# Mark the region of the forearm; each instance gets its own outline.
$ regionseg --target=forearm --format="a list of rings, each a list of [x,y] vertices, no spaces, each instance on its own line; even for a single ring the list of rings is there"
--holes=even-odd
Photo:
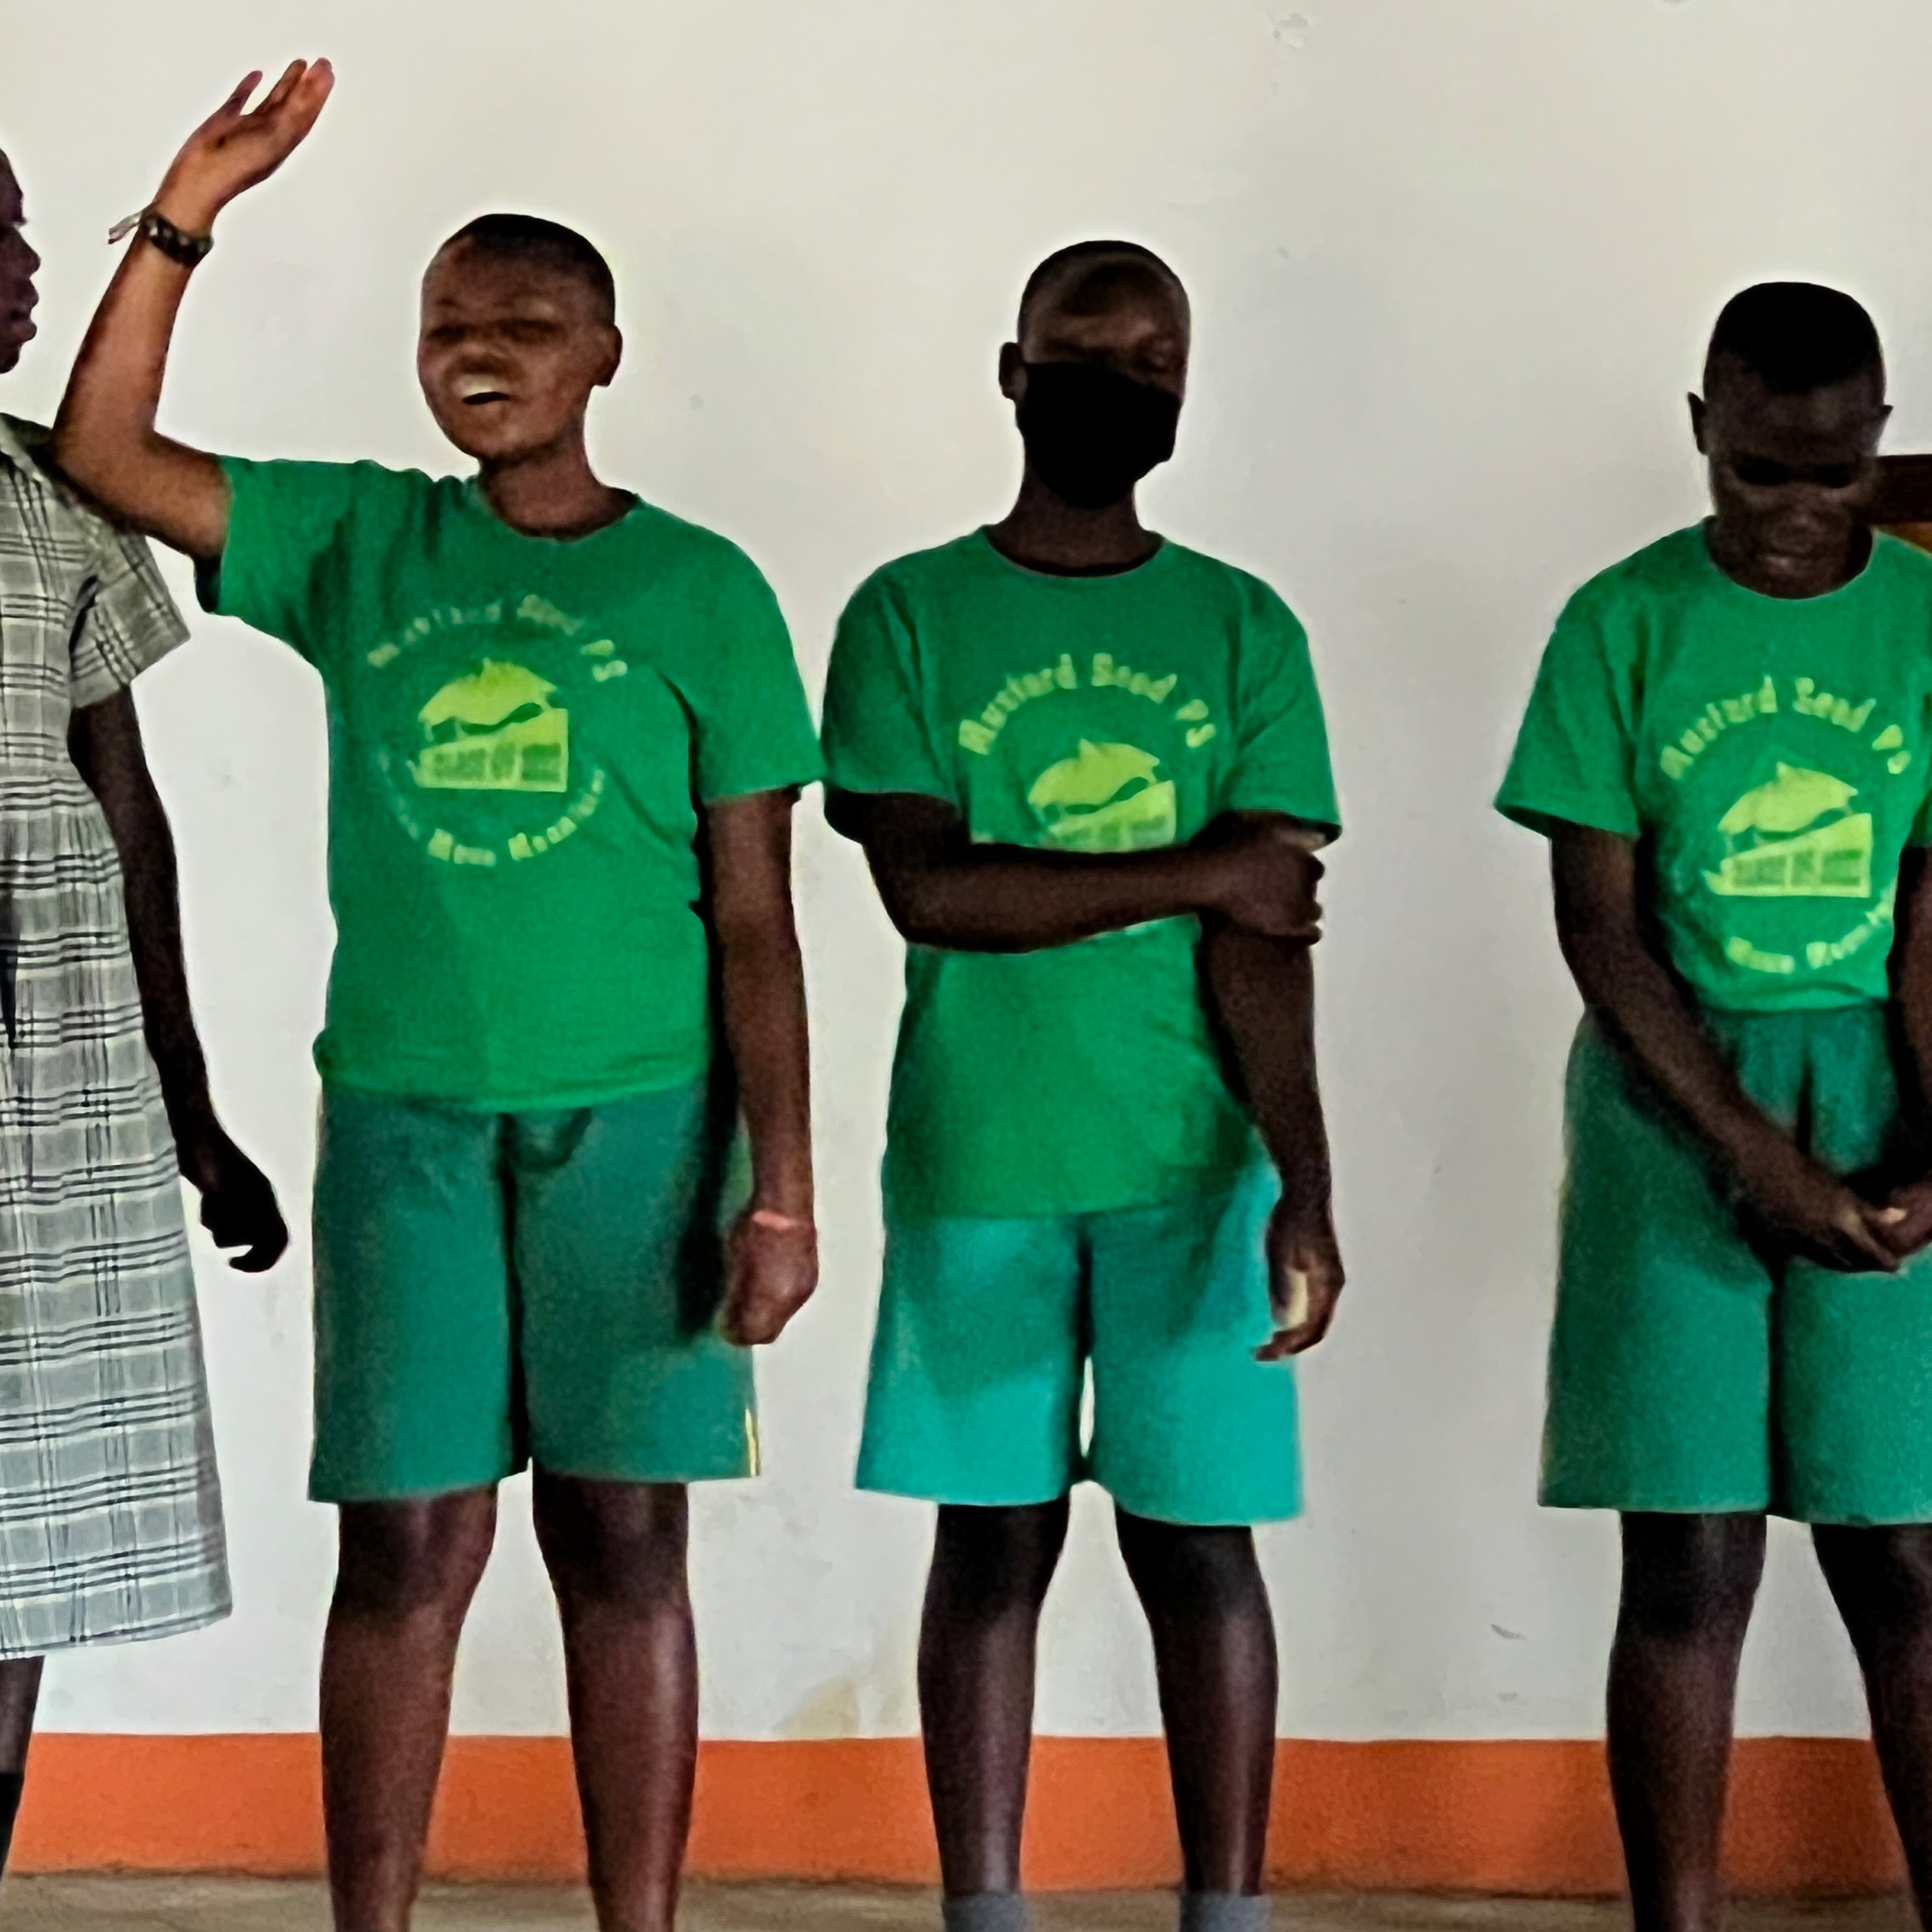
[[[1331,1192],[1329,1148],[1317,1076],[1313,1018],[1313,978],[1311,949],[1304,943],[1266,938],[1227,924],[1216,924],[1204,937],[1202,961],[1208,988],[1263,1143],[1281,1176],[1284,1198],[1299,1208],[1325,1208]]]
[[[164,821],[158,836],[143,838],[134,850],[122,846],[124,897],[130,946],[142,1003],[146,1038],[159,1075],[170,1122],[178,1136],[213,1113],[206,1060],[193,1017],[181,932],[177,873],[172,845]]]
[[[176,852],[166,812],[148,770],[131,694],[124,691],[75,714],[70,727],[69,754],[100,804],[119,858],[127,928],[149,1049],[160,1076],[171,1122],[180,1141],[190,1128],[212,1119],[206,1062],[192,1016],[182,937]]]
[[[1734,1167],[1744,1166],[1772,1144],[1789,1140],[1750,1099],[1709,1037],[1679,983],[1636,933],[1613,929],[1565,934],[1564,950],[1582,997],[1651,1079],[1707,1141]]]
[[[226,482],[214,458],[160,436],[154,426],[172,331],[190,272],[138,238],[132,242],[95,314],[77,358],[56,423],[52,449],[56,464],[83,490],[123,520],[201,560],[218,559],[225,542],[227,516]]]
[[[1200,911],[1210,903],[1214,861],[1203,850],[1183,847],[1124,855],[1084,855],[1000,845],[964,846],[880,881],[889,912],[905,938],[915,944],[954,950],[1015,953],[1058,947],[1106,932]]]
[[[814,1212],[808,1042],[802,962],[795,934],[788,920],[782,925],[720,936],[722,1019],[751,1147],[755,1205],[788,1216],[809,1220]]]

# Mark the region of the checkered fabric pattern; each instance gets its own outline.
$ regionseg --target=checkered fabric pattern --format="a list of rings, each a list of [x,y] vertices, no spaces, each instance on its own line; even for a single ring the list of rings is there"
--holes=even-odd
[[[0,416],[0,1659],[188,1629],[214,1620],[230,1606],[222,1520],[178,1171],[158,1077],[146,1048],[115,848],[101,809],[68,755],[70,712],[105,699],[182,640],[186,630],[141,542],[117,534],[58,488],[35,460],[45,432]]]

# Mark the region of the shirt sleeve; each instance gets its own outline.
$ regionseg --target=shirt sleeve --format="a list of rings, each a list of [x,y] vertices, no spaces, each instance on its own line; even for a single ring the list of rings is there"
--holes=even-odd
[[[370,464],[347,464],[222,458],[232,497],[227,538],[219,562],[197,573],[197,590],[202,606],[286,641],[319,668],[342,629],[337,620],[345,608],[354,550],[351,527],[364,500],[384,482],[400,482],[399,475]]]
[[[146,541],[94,519],[91,595],[74,630],[70,649],[70,703],[76,710],[105,700],[186,639],[188,627],[162,581]]]
[[[1236,690],[1238,747],[1221,806],[1226,810],[1274,812],[1288,815],[1336,835],[1340,827],[1324,715],[1304,628],[1274,592],[1257,583],[1243,622]]]
[[[932,796],[958,806],[949,757],[934,740],[920,695],[914,627],[890,581],[876,575],[855,592],[839,620],[830,662],[823,722],[830,786],[857,794],[910,793]]]
[[[1616,662],[1613,640],[1603,623],[1580,596],[1566,608],[1546,649],[1512,759],[1496,805],[1506,817],[1546,836],[1558,824],[1574,824],[1634,838],[1642,830],[1635,782],[1635,707],[1629,664]]]
[[[732,548],[719,584],[702,676],[686,694],[696,718],[696,786],[703,802],[802,787],[821,777],[823,767],[808,704],[784,617],[770,586],[751,560]]]

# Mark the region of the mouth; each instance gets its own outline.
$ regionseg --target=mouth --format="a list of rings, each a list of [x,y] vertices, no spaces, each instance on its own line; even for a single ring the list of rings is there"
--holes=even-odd
[[[478,408],[508,403],[512,400],[508,392],[488,379],[479,377],[464,380],[457,386],[459,400],[466,407]]]
[[[0,330],[14,340],[22,342],[32,339],[38,332],[37,325],[32,318],[35,302],[31,300],[0,310]]]

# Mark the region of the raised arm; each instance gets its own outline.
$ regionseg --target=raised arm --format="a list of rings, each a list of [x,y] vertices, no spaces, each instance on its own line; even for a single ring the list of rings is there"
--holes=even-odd
[[[835,829],[862,844],[890,917],[911,943],[962,951],[1016,953],[1051,948],[1157,920],[1189,914],[1220,916],[1258,932],[1310,941],[1318,934],[1319,909],[1312,895],[1322,869],[1311,849],[1314,837],[1284,818],[1230,815],[1192,844],[1130,854],[1088,855],[974,842],[962,818],[941,799],[910,793],[862,794],[834,790],[827,794],[827,814]]]
[[[1232,1052],[1250,1109],[1281,1181],[1281,1197],[1270,1220],[1266,1247],[1277,1333],[1256,1352],[1264,1360],[1299,1354],[1319,1342],[1328,1330],[1346,1279],[1332,1221],[1330,1151],[1316,1072],[1312,956],[1307,944],[1253,933],[1222,922],[1209,926],[1203,949],[1203,969],[1213,1006]]]
[[[218,560],[226,542],[230,506],[226,481],[213,457],[160,435],[154,424],[175,321],[192,267],[137,233],[100,302],[80,350],[54,428],[54,460],[80,488],[124,521],[202,562]],[[252,113],[246,104],[262,76],[253,74],[189,140],[169,170],[150,210],[182,236],[206,238],[226,202],[273,172],[313,126],[333,82],[328,63],[294,62]]]
[[[70,755],[100,804],[121,859],[128,927],[148,1048],[158,1070],[182,1174],[201,1193],[202,1222],[219,1246],[244,1250],[232,1265],[251,1273],[272,1266],[287,1245],[288,1234],[268,1180],[225,1132],[215,1114],[190,1000],[180,928],[176,855],[166,813],[147,769],[133,698],[125,688],[75,713],[70,728]]]
[[[814,1292],[818,1276],[810,1111],[808,1042],[802,973],[791,900],[791,816],[796,795],[788,790],[714,803],[705,813],[711,879],[710,919],[720,957],[723,1024],[751,1144],[754,1196],[734,1231],[723,1330],[728,1339],[746,1345],[772,1342]]]
[[[1552,875],[1558,939],[1584,1002],[1606,1022],[1616,1041],[1732,1171],[1751,1205],[1772,1230],[1828,1264],[1850,1270],[1896,1268],[1898,1258],[1886,1235],[1899,1211],[1874,1205],[1808,1156],[1756,1106],[1711,1042],[1676,980],[1646,942],[1640,908],[1638,850],[1634,841],[1598,830],[1568,825],[1552,835]]]

